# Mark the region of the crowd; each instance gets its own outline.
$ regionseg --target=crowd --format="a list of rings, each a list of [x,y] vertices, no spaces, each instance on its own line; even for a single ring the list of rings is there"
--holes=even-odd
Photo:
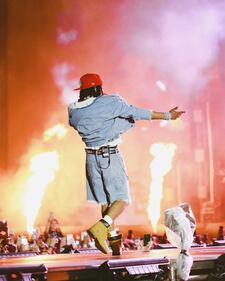
[[[0,221],[0,254],[26,253],[47,254],[70,253],[78,253],[85,249],[95,249],[95,245],[93,239],[85,232],[76,235],[70,234],[64,234],[61,229],[58,221],[54,216],[50,215],[48,222],[43,233],[35,229],[32,234],[17,235],[9,231],[7,221]],[[160,244],[169,244],[165,235],[154,235],[146,234],[142,237],[135,237],[133,231],[129,230],[127,234],[123,238],[123,251],[136,250],[148,251],[151,249],[156,249],[160,248]],[[198,235],[195,231],[193,242],[202,246],[207,246],[214,245],[215,240],[224,240],[224,231],[223,226],[220,226],[218,231],[217,238],[209,239],[206,234]]]

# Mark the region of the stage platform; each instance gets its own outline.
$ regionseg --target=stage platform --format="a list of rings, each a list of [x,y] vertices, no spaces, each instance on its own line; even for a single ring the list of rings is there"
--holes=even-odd
[[[118,257],[114,257],[110,254],[106,255],[101,253],[97,250],[85,250],[79,253],[69,254],[22,256],[0,256],[0,281],[9,280],[1,276],[9,276],[9,274],[23,272],[27,273],[31,272],[37,276],[37,280],[45,280],[43,276],[47,276],[47,280],[53,281],[76,280],[122,280],[134,280],[139,275],[139,280],[152,280],[150,279],[144,279],[144,276],[152,276],[158,272],[163,271],[170,271],[169,275],[171,280],[177,280],[173,272],[173,267],[179,252],[177,249],[166,249],[152,250],[148,252],[140,251],[125,251],[123,255]],[[215,269],[215,262],[219,256],[225,253],[225,246],[217,246],[213,247],[195,247],[190,250],[190,253],[194,259],[194,263],[192,267],[192,275],[212,273]],[[108,277],[102,277],[103,270],[105,273]],[[33,280],[28,278],[14,280]],[[106,273],[107,270],[112,273]]]

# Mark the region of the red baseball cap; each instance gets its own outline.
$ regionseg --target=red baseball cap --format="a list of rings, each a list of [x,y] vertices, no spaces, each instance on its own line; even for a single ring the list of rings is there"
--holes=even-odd
[[[99,75],[97,74],[93,74],[89,73],[84,75],[80,78],[80,87],[73,90],[80,90],[87,89],[92,87],[101,86],[103,85],[103,83]]]

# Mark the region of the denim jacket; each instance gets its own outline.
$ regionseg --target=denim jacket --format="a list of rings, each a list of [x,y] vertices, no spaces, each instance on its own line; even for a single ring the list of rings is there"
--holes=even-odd
[[[151,112],[150,110],[138,108],[132,105],[129,105],[123,98],[118,95],[103,95],[96,98],[91,98],[87,100],[81,102],[77,102],[70,104],[68,108],[69,118],[69,124],[76,130],[82,138],[87,147],[91,147],[100,146],[109,143],[118,138],[126,131],[134,126],[136,120],[151,120]]]

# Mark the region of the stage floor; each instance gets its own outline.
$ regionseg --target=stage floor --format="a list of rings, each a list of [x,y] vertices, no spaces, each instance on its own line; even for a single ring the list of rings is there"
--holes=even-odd
[[[6,268],[13,271],[14,271],[21,267],[28,267],[37,266],[43,264],[47,267],[47,280],[78,280],[80,275],[74,279],[70,279],[71,273],[73,271],[73,275],[77,272],[89,272],[93,277],[93,272],[97,270],[104,262],[109,261],[122,262],[135,264],[136,260],[140,263],[147,260],[151,265],[151,260],[154,261],[158,259],[167,258],[170,264],[174,263],[179,253],[178,249],[160,249],[158,250],[152,250],[148,252],[138,251],[130,251],[124,252],[122,256],[114,257],[110,254],[106,255],[101,253],[97,250],[89,253],[85,251],[81,253],[69,254],[43,255],[29,256],[22,256],[0,257],[0,269]],[[217,258],[225,252],[225,246],[217,246],[213,247],[196,247],[191,249],[190,252],[194,260],[193,268],[200,265],[204,267],[205,264],[206,268],[210,263],[214,262]],[[86,279],[80,279],[81,281]]]

